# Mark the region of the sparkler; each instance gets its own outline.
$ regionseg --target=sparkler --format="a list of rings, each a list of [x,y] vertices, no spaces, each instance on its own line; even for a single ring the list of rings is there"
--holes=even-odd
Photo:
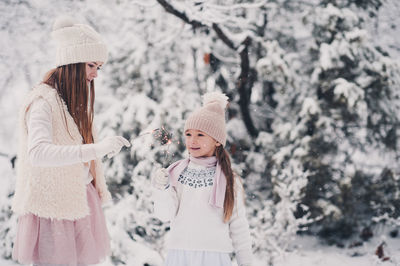
[[[170,153],[169,152],[169,148],[171,143],[173,143],[172,132],[171,134],[168,130],[167,131],[163,125],[159,131],[158,130],[158,135],[156,135],[160,140],[161,145],[166,145],[166,149],[164,151],[164,159],[162,165],[164,167],[165,167]]]
[[[161,128],[157,128],[147,132],[140,134],[135,140],[146,135],[147,135],[151,134],[155,139],[159,141],[161,145],[166,145],[166,149],[164,149],[164,159],[162,164],[164,168],[165,167],[170,153],[169,150],[169,146],[174,142],[173,138],[173,134],[167,130],[164,126],[161,126]],[[179,144],[179,141],[177,141],[177,144]]]
[[[140,134],[137,138],[141,137],[145,135],[152,134],[156,131],[160,130],[161,129],[157,128],[152,130],[151,131]]]

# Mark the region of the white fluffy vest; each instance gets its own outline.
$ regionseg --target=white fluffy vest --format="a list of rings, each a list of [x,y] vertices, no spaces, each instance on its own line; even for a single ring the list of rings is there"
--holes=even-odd
[[[36,167],[32,166],[28,158],[26,116],[27,111],[32,103],[36,98],[41,97],[51,105],[52,113],[53,143],[57,145],[82,145],[82,137],[73,119],[69,113],[67,107],[54,88],[44,84],[40,84],[33,89],[25,100],[19,115],[19,145],[16,164],[17,176],[15,194],[13,200],[12,209],[20,215],[31,213],[40,217],[46,218],[74,220],[79,219],[89,214],[89,209],[86,194],[86,186],[84,182],[84,167],[83,163],[59,167]],[[106,186],[103,173],[101,161],[97,159],[95,165],[92,165],[91,172],[94,178],[94,184],[103,203],[112,197]],[[97,137],[94,129],[93,135],[96,143]],[[68,129],[67,131],[65,121],[67,121]]]

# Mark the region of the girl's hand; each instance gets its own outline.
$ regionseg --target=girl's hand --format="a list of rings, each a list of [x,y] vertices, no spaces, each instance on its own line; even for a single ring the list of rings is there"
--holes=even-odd
[[[97,158],[101,158],[106,155],[109,159],[119,153],[123,146],[129,147],[131,145],[129,141],[121,136],[114,136],[112,137],[108,137],[97,143],[93,145],[96,155]]]
[[[167,169],[163,168],[159,169],[153,174],[152,179],[152,186],[160,190],[163,190],[167,188],[169,183],[169,175]]]

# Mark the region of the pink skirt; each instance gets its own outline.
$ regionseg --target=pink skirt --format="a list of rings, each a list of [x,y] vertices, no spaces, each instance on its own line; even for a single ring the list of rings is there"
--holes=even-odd
[[[18,227],[12,255],[13,259],[23,264],[62,264],[66,265],[95,264],[100,263],[110,252],[110,241],[99,196],[93,185],[91,183],[87,185],[87,197],[90,210],[90,215],[75,221],[67,220],[58,220],[45,218],[41,218],[32,214],[27,214],[18,218]]]

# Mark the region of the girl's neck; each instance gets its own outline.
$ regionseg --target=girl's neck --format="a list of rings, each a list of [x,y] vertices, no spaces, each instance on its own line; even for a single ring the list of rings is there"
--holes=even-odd
[[[189,161],[189,166],[192,165],[198,165],[204,167],[204,168],[215,167],[217,163],[217,160],[215,156],[203,157],[194,157],[190,156],[189,158],[190,162]]]

